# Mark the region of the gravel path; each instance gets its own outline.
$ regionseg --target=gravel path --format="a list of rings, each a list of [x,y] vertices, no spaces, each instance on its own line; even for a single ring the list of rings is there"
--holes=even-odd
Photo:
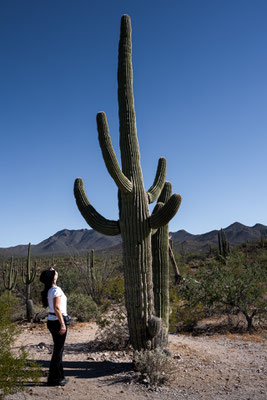
[[[88,343],[95,338],[96,324],[88,323],[74,326],[69,329],[64,354],[64,364],[66,375],[71,380],[66,387],[45,387],[46,377],[42,378],[40,385],[27,388],[28,392],[6,397],[10,400],[49,400],[53,399],[98,400],[110,399],[119,400],[155,399],[166,400],[267,400],[267,392],[266,341],[263,335],[222,335],[193,337],[184,335],[169,335],[169,341],[173,359],[176,365],[176,371],[174,381],[168,386],[153,392],[134,382],[130,356],[124,352],[93,352]],[[45,326],[35,325],[25,325],[14,347],[24,345],[32,358],[41,363],[44,373],[48,370],[52,347],[51,337]]]

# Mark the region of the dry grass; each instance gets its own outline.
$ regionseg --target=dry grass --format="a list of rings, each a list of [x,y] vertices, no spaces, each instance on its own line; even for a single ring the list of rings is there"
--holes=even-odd
[[[257,343],[262,343],[266,341],[266,338],[264,334],[256,334],[258,333],[252,334],[247,333],[241,334],[234,334],[227,332],[225,335],[229,340],[234,341],[241,341]]]

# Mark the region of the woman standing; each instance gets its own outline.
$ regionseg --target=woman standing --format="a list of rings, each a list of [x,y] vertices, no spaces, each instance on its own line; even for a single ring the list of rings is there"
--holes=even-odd
[[[63,350],[67,332],[67,328],[64,321],[64,316],[67,316],[67,299],[61,288],[56,285],[58,274],[52,266],[51,268],[42,272],[39,280],[45,285],[45,289],[41,292],[43,307],[49,307],[49,312],[47,326],[52,335],[54,344],[53,354],[51,359],[47,384],[50,386],[63,386],[67,383],[69,379],[65,378],[62,361]]]

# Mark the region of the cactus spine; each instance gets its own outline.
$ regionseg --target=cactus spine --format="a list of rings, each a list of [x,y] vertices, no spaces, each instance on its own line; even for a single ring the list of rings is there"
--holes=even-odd
[[[104,112],[97,113],[97,124],[99,141],[106,167],[117,186],[119,191],[119,221],[108,220],[98,213],[90,203],[86,196],[82,179],[77,178],[74,185],[74,192],[78,208],[85,219],[92,228],[101,233],[108,235],[114,235],[121,234],[123,245],[123,256],[125,287],[125,295],[128,323],[131,343],[135,349],[148,348],[154,348],[153,339],[161,329],[161,320],[155,316],[153,288],[152,267],[151,235],[152,231],[166,225],[177,212],[181,201],[181,195],[173,194],[162,207],[150,216],[149,209],[149,204],[157,200],[165,183],[166,169],[166,159],[160,158],[154,182],[147,192],[144,187],[142,172],[140,162],[139,146],[137,137],[133,90],[131,23],[129,15],[122,15],[121,24],[118,63],[118,92],[121,160],[121,169],[112,145],[106,116]]]
[[[33,302],[31,298],[31,284],[34,280],[36,275],[36,262],[33,268],[31,270],[31,243],[29,243],[28,248],[28,253],[26,266],[26,270],[22,269],[22,278],[23,282],[26,286],[26,309],[27,319],[30,323],[33,317]]]
[[[17,270],[14,265],[14,262],[13,257],[11,257],[9,266],[7,267],[5,271],[3,271],[3,281],[5,289],[9,291],[9,295],[14,288],[15,290],[15,288],[17,281]]]

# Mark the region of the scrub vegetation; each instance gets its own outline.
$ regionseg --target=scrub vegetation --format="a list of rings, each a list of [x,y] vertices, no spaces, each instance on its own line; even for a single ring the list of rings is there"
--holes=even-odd
[[[190,332],[194,335],[215,333],[242,333],[260,331],[266,327],[267,243],[261,240],[254,243],[245,243],[238,247],[232,248],[228,255],[222,258],[218,247],[211,249],[206,254],[174,253],[174,257],[182,278],[177,284],[174,271],[171,267],[168,279],[170,295],[169,333]],[[68,311],[72,318],[72,322],[95,321],[99,324],[94,346],[97,349],[118,351],[128,349],[130,344],[124,299],[124,283],[121,255],[109,255],[99,252],[89,252],[89,254],[72,257],[53,257],[53,262],[59,274],[58,284],[68,296]],[[15,359],[10,352],[11,345],[18,332],[16,328],[21,322],[27,323],[27,308],[25,311],[25,303],[27,296],[22,271],[27,263],[27,259],[2,259],[1,268],[7,279],[9,268],[17,272],[16,285],[9,285],[6,280],[1,280],[0,286],[1,328],[1,340],[11,339],[2,346],[1,360],[3,367],[0,373],[1,387],[2,393],[9,393],[22,387],[26,379],[36,379],[35,368],[28,368],[27,355],[22,348]],[[155,378],[159,377],[158,383],[167,381],[167,377],[172,375],[170,365],[170,373],[161,374],[155,371],[154,365],[164,366],[165,352],[149,353],[143,351],[135,355],[140,378],[155,385]],[[37,277],[31,284],[31,296],[33,303],[33,322],[44,323],[48,312],[42,308],[40,296],[42,285]],[[33,257],[32,261],[36,267],[36,276],[51,264],[51,258],[37,258]],[[12,365],[25,371],[25,375],[12,377]],[[4,374],[11,376],[3,386]],[[151,377],[149,371],[154,371]],[[12,379],[18,379],[15,384]]]

